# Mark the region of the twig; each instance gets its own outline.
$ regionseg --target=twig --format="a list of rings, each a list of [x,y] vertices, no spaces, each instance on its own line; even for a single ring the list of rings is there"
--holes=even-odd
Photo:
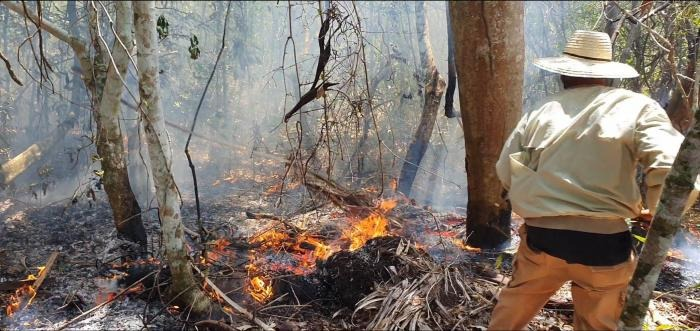
[[[155,274],[157,271],[156,269],[127,287],[112,298],[94,307],[78,316],[63,324],[63,325],[56,329],[56,331],[62,330],[66,328],[72,324],[84,318],[99,309],[113,302],[129,291],[132,288],[139,284],[144,280],[149,277]]]
[[[197,220],[201,240],[205,240],[206,234],[201,218],[200,204],[196,172],[189,150],[189,146],[192,138],[192,134],[195,128],[198,116],[205,97],[215,73],[225,46],[226,33],[231,5],[231,1],[228,1],[227,8],[225,15],[221,45],[216,60],[197,107],[185,147],[185,152],[189,165],[192,174],[196,206]]]
[[[674,301],[700,306],[700,301],[696,300],[690,299],[669,293],[666,293],[658,291],[654,291],[653,293],[655,296],[655,300],[666,298],[670,299]]]
[[[198,268],[193,264],[191,264],[194,269],[203,277],[207,285],[211,287],[215,291],[218,296],[234,309],[245,316],[251,321],[266,331],[274,331],[274,329],[258,318],[256,318],[253,314],[243,307],[231,299],[220,289]]]

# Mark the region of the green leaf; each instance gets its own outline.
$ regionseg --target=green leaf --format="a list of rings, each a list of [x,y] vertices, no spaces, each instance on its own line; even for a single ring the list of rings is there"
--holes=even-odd
[[[190,39],[190,46],[188,49],[191,59],[197,60],[201,53],[201,52],[198,46],[199,43],[196,35],[193,35]]]
[[[169,23],[165,17],[164,15],[160,15],[157,21],[157,31],[159,36],[159,40],[162,40],[166,38],[169,34]]]
[[[504,256],[503,254],[499,254],[497,258],[496,259],[495,264],[495,268],[498,270],[500,270],[502,266],[503,262]]]

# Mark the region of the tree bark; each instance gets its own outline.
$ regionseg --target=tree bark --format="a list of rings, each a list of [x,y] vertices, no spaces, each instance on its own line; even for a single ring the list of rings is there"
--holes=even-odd
[[[154,7],[155,1],[133,1],[136,42],[138,50],[139,86],[142,114],[148,146],[149,155],[156,192],[162,231],[162,240],[166,258],[172,275],[170,290],[171,297],[177,296],[176,301],[184,305],[191,306],[194,313],[202,313],[208,310],[211,304],[207,296],[200,290],[191,270],[184,240],[184,227],[181,221],[179,193],[171,169],[171,161],[170,148],[164,124],[164,119],[160,99],[160,89],[158,79],[158,64],[157,49],[158,43]]]
[[[696,112],[694,125],[682,144],[670,172],[665,180],[664,189],[642,251],[633,277],[630,283],[627,293],[627,299],[622,313],[619,326],[621,329],[638,330],[642,329],[643,321],[648,309],[649,301],[657,282],[663,263],[672,244],[673,239],[680,226],[683,211],[700,170],[700,112]]]
[[[409,146],[401,172],[397,190],[410,197],[412,186],[416,177],[418,168],[430,142],[440,103],[446,84],[444,80],[440,75],[438,71],[434,60],[432,48],[429,38],[428,25],[425,15],[425,9],[423,1],[414,2],[415,6],[417,35],[419,36],[418,42],[421,62],[421,66],[424,71],[422,77],[422,82],[424,85],[424,104],[419,125],[414,135],[413,140]]]
[[[111,206],[115,225],[118,233],[127,239],[140,244],[145,247],[147,240],[145,229],[142,222],[141,209],[131,188],[127,168],[126,152],[124,146],[124,138],[121,131],[119,119],[121,108],[120,99],[123,92],[123,84],[120,77],[125,77],[129,62],[129,54],[119,41],[115,40],[112,49],[113,62],[109,64],[98,110],[98,116],[94,116],[97,124],[97,134],[96,148],[101,160],[101,165],[104,172],[102,178],[107,196]],[[132,44],[132,15],[131,4],[127,1],[120,1],[115,3],[116,8],[115,29],[117,36],[126,47]],[[106,49],[108,45],[103,45]]]
[[[456,60],[460,105],[463,122],[466,152],[466,167],[468,182],[468,199],[467,222],[468,244],[485,248],[499,247],[510,238],[510,221],[511,211],[509,203],[505,198],[496,175],[495,166],[503,144],[514,127],[521,113],[524,63],[524,39],[523,28],[524,4],[520,2],[462,2],[450,1],[450,8],[453,19],[452,24],[456,48]]]
[[[684,93],[689,95],[689,100],[693,100],[693,82],[684,79],[681,84],[677,84],[675,80],[673,82],[675,86],[673,90],[671,98],[666,108],[666,111],[674,127],[682,133],[687,132],[693,124],[692,102],[687,102],[684,99]],[[687,41],[688,47],[687,63],[684,74],[687,77],[694,77],[696,69],[696,53],[698,50],[698,43],[700,43],[700,29],[694,37],[689,37]]]

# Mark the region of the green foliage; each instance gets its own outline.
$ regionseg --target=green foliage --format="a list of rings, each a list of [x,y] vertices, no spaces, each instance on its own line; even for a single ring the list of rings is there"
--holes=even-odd
[[[164,15],[160,15],[157,21],[157,29],[159,40],[162,40],[169,36],[169,23],[165,17]]]
[[[198,59],[201,53],[201,52],[199,48],[199,42],[197,36],[193,34],[193,35],[190,39],[190,46],[188,49],[190,54],[190,58],[194,60]]]

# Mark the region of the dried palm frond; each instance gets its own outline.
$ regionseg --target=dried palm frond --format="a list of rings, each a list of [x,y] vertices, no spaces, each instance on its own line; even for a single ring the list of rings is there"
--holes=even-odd
[[[353,321],[361,315],[364,319],[371,320],[365,327],[369,329],[394,330],[422,330],[467,328],[472,317],[492,305],[491,300],[485,299],[476,287],[467,283],[468,279],[459,268],[450,265],[446,266],[438,264],[430,259],[419,261],[414,260],[412,264],[420,269],[420,273],[413,272],[414,277],[396,280],[400,277],[395,277],[395,282],[390,281],[376,286],[375,290],[357,303],[353,316]]]

